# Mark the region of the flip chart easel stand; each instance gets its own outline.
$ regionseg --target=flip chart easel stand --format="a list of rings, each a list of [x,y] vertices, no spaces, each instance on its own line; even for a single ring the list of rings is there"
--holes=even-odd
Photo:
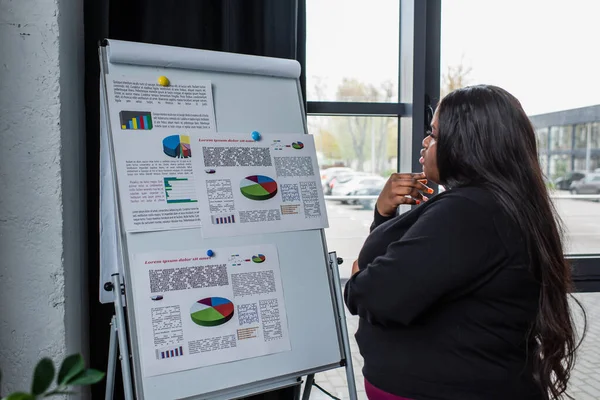
[[[249,132],[255,128],[264,133],[289,134],[308,132],[301,94],[300,65],[296,61],[112,40],[104,40],[99,47],[101,74],[101,261],[101,302],[114,302],[115,312],[110,327],[109,359],[106,394],[106,400],[112,400],[118,356],[121,361],[125,400],[203,399],[218,400],[237,399],[301,384],[299,378],[340,367],[346,367],[349,399],[357,399],[339,277],[337,256],[328,253],[323,229],[301,230],[275,234],[268,233],[222,239],[202,237],[200,228],[157,232],[131,233],[124,230],[116,177],[117,163],[115,158],[109,102],[115,94],[107,92],[107,80],[132,79],[147,80],[166,75],[172,81],[210,81],[214,104],[217,132]],[[143,376],[142,346],[138,334],[140,318],[136,311],[130,263],[134,255],[157,251],[171,252],[198,248],[203,242],[210,248],[266,244],[276,245],[280,255],[283,289],[286,293],[285,306],[290,330],[291,350],[259,357],[244,358],[231,362],[212,365],[208,368],[183,369],[174,373]],[[304,257],[296,257],[300,247]],[[305,393],[310,396],[310,384]]]
[[[125,400],[134,400],[132,385],[127,338],[127,334],[121,293],[122,287],[119,274],[112,274],[112,286],[115,293],[114,299],[115,313],[111,320],[110,329],[109,355],[107,373],[107,380],[105,396],[105,400],[112,400],[114,391],[114,380],[116,372],[116,359],[120,348],[120,356]]]

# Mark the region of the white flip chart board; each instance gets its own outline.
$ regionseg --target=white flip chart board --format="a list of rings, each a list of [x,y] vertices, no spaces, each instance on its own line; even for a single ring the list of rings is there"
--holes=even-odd
[[[163,75],[172,80],[199,80],[211,82],[217,132],[300,133],[307,133],[299,83],[300,67],[296,61],[108,40],[100,47],[101,75],[101,243],[101,285],[110,281],[111,274],[122,273],[127,294],[131,293],[131,269],[135,254],[210,249],[214,248],[271,244],[277,248],[291,350],[162,375],[143,376],[141,372],[140,345],[138,334],[140,316],[135,313],[135,296],[127,296],[127,315],[134,369],[134,381],[137,398],[155,400],[204,398],[234,398],[294,383],[297,377],[310,373],[337,367],[348,357],[344,354],[344,336],[339,326],[338,303],[333,287],[337,285],[328,266],[327,251],[323,229],[219,238],[203,238],[201,228],[135,233],[124,232],[119,207],[107,103],[106,77],[131,77],[154,80]],[[112,302],[112,293],[101,288],[101,302]]]

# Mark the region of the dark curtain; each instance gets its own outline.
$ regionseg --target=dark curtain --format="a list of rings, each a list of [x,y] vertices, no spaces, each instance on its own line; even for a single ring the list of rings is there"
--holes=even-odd
[[[85,48],[85,85],[87,152],[86,173],[87,177],[89,298],[90,322],[90,355],[89,364],[94,368],[106,371],[108,358],[109,324],[114,311],[113,304],[101,305],[98,300],[99,272],[99,230],[98,221],[99,197],[99,81],[98,44],[105,38],[166,45],[292,59],[296,59],[304,66],[305,48],[305,0],[177,0],[173,1],[157,0],[84,0]],[[252,399],[269,400],[293,399],[298,397],[298,388],[291,388],[256,396]],[[92,386],[92,399],[103,399],[105,387],[102,383]],[[123,399],[119,365],[116,373],[115,399]],[[304,94],[305,80],[302,76],[301,81]]]
[[[296,38],[297,34],[297,0],[180,0],[169,2],[162,0],[114,0],[110,2],[109,18],[109,30],[111,38],[140,42],[204,49],[274,57],[295,59],[297,52]]]

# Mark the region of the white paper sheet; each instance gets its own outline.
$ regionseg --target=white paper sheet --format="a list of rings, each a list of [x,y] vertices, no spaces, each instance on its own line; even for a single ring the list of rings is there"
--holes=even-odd
[[[203,222],[202,233],[204,237],[230,236],[326,228],[328,223],[313,137],[305,134],[263,134],[259,141],[253,141],[250,134],[217,133],[192,134],[193,145],[197,155],[192,161],[200,196],[200,215]]]
[[[211,83],[207,81],[175,81],[165,88],[154,81],[107,76],[110,120],[115,159],[119,197],[126,231],[135,232],[200,227],[199,203],[192,167],[193,150],[190,141],[190,132],[216,131]]]
[[[285,305],[281,282],[277,247],[271,244],[211,249],[215,255],[207,257],[207,249],[145,254],[136,254],[132,277],[135,300],[135,310],[141,347],[142,370],[143,376],[153,376],[291,350]]]

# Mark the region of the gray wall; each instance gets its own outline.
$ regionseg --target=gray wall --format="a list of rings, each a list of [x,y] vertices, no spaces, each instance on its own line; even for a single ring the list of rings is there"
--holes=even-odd
[[[29,390],[33,368],[39,358],[47,356],[59,362],[69,353],[80,351],[87,355],[87,307],[85,265],[85,229],[83,216],[85,209],[85,140],[83,102],[83,0],[0,0],[0,212],[0,368],[3,372],[2,391]]]

